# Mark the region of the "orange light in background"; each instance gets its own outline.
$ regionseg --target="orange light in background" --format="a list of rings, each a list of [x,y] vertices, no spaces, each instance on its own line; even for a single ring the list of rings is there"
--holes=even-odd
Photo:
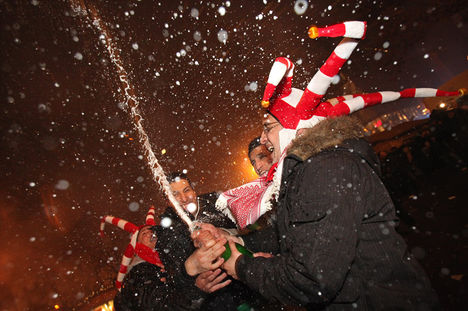
[[[55,306],[54,304],[54,309],[59,310],[60,308],[60,306],[56,304]]]
[[[115,311],[113,301],[109,301],[109,302],[102,305],[92,310],[93,311]]]
[[[245,157],[242,162],[241,165],[241,171],[244,182],[248,182],[258,178],[258,176],[255,171],[255,170],[251,164],[249,159],[246,157]]]

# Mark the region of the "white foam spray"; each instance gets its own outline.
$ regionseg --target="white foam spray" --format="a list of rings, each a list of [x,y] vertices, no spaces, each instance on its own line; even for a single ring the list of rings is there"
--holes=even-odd
[[[194,230],[194,225],[192,221],[178,202],[172,193],[170,186],[163,169],[159,163],[153,151],[148,137],[141,123],[142,119],[139,108],[139,102],[134,90],[129,80],[127,72],[123,66],[123,62],[106,26],[99,16],[96,9],[89,5],[86,6],[82,0],[70,0],[72,9],[75,13],[84,17],[99,31],[101,41],[106,48],[119,76],[122,87],[120,88],[124,91],[125,102],[129,109],[127,110],[137,130],[139,136],[139,140],[143,148],[145,157],[155,180],[160,186],[168,198],[175,208],[178,215],[188,226],[190,230]]]

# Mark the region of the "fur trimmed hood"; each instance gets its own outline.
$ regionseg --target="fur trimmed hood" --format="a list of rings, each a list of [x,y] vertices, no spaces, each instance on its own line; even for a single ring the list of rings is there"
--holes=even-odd
[[[298,157],[303,161],[312,156],[326,149],[340,145],[346,140],[362,138],[363,134],[362,126],[356,118],[347,116],[333,118],[327,119],[319,123],[312,128],[304,129],[301,135],[294,139],[287,151],[289,156],[293,154]]]

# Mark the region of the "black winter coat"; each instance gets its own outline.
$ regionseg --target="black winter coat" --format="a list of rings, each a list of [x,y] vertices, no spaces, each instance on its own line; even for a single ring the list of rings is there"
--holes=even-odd
[[[188,227],[177,215],[172,207],[168,207],[160,217],[171,219],[171,226],[167,228],[161,226],[157,226],[156,233],[158,237],[156,248],[165,267],[168,273],[168,283],[176,292],[183,293],[185,299],[189,299],[185,303],[187,309],[214,310],[236,310],[237,306],[245,302],[255,302],[259,297],[240,282],[235,280],[226,287],[208,295],[195,286],[195,278],[188,275],[185,271],[185,261],[195,250]],[[199,202],[200,210],[197,220],[203,222],[210,223],[218,227],[229,228],[236,228],[236,225],[226,216],[219,211],[215,209],[216,194],[208,194],[199,197]]]
[[[178,310],[174,305],[168,305],[169,301],[177,299],[168,299],[168,288],[165,283],[161,280],[165,275],[158,266],[143,261],[132,268],[125,276],[121,290],[114,299],[114,306],[116,311],[140,311],[163,310]]]
[[[301,305],[313,310],[430,310],[438,308],[437,299],[423,270],[408,251],[405,243],[395,230],[396,218],[393,204],[379,176],[378,159],[366,141],[358,139],[360,128],[349,116],[323,121],[294,141],[285,160],[282,173],[282,183],[279,195],[276,224],[270,228],[244,237],[245,245],[253,251],[267,251],[279,254],[272,259],[240,257],[236,263],[236,270],[240,280],[266,297],[287,304]]]

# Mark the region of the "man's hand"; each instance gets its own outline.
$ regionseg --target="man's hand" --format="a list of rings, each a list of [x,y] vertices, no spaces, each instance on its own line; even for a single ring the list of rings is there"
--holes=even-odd
[[[203,246],[210,247],[214,244],[215,240],[221,237],[215,236],[210,232],[210,231],[202,229],[201,229],[194,231],[191,235],[191,237],[194,243],[194,246],[198,248]]]
[[[218,268],[218,269],[201,273],[196,279],[195,283],[198,288],[207,293],[211,293],[224,287],[231,283],[231,279],[225,280],[227,274]]]
[[[231,250],[231,255],[227,261],[222,265],[222,268],[231,276],[236,279],[238,279],[238,278],[235,265],[238,259],[242,254],[238,251],[233,241],[229,241],[229,245]],[[271,253],[258,252],[253,254],[254,257],[259,257],[270,258],[274,257]]]
[[[226,243],[226,238],[219,238],[215,240],[211,239],[204,242],[185,262],[185,267],[186,271],[190,276],[194,276],[203,272],[216,269],[220,267],[223,263],[224,259],[220,257],[225,250],[224,244]]]
[[[231,250],[231,255],[228,260],[224,263],[222,267],[229,275],[236,279],[238,279],[236,271],[235,266],[237,260],[241,255],[241,254],[237,249],[234,242],[233,241],[229,241],[229,245]]]
[[[231,240],[242,245],[243,245],[243,241],[241,239],[234,235],[232,235],[228,232],[222,229],[216,227],[211,224],[205,223],[199,223],[200,230],[194,231],[192,234],[192,238],[195,242],[200,232],[206,231],[210,232],[214,238],[219,238],[223,237],[227,239],[227,240]]]

